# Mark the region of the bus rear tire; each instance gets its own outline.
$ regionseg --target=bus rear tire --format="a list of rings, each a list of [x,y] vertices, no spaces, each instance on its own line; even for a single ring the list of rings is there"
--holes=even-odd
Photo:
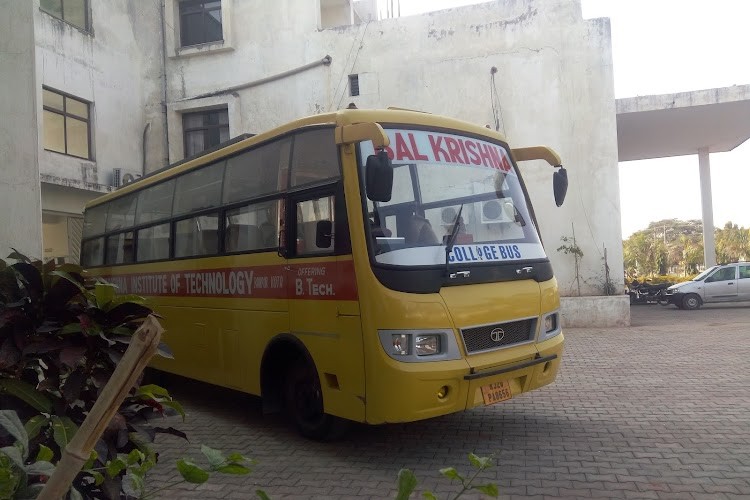
[[[318,375],[314,367],[302,359],[298,359],[287,372],[284,387],[284,398],[286,411],[298,431],[307,438],[319,441],[328,441],[340,438],[347,432],[350,426],[350,421],[324,413],[323,395]]]

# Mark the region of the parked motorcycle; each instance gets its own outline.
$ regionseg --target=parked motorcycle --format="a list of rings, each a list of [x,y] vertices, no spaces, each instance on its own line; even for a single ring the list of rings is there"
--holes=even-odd
[[[666,295],[666,289],[674,283],[663,283],[653,284],[646,281],[642,283],[637,280],[633,280],[627,287],[627,292],[630,297],[630,304],[654,304],[664,302]]]

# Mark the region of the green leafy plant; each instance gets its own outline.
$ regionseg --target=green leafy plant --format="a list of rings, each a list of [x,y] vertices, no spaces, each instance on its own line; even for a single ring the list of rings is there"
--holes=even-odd
[[[56,462],[92,407],[128,346],[133,333],[151,311],[138,296],[118,296],[114,285],[87,277],[78,266],[35,263],[17,252],[10,256],[16,263],[9,265],[0,260],[0,407],[14,411],[25,424],[30,454],[45,449],[52,450],[50,461]],[[101,474],[112,461],[125,454],[143,465],[157,457],[148,447],[158,432],[186,438],[185,434],[173,428],[154,425],[154,419],[173,414],[185,415],[180,405],[161,387],[135,385],[96,445],[92,458],[74,481],[71,494],[102,498],[119,498],[124,489],[125,468],[114,474]],[[165,346],[160,346],[160,355],[171,356]],[[0,437],[0,446],[9,445],[4,438]]]
[[[255,465],[254,461],[237,453],[231,453],[225,456],[221,451],[202,445],[201,452],[208,463],[208,467],[201,466],[189,459],[178,459],[177,467],[182,479],[150,491],[145,488],[144,474],[140,468],[134,468],[125,475],[130,478],[130,484],[133,485],[131,495],[145,500],[154,497],[158,492],[184,482],[196,484],[202,484],[208,481],[212,473],[236,475],[244,475],[251,472],[250,466]],[[257,494],[262,497],[265,493],[259,490]],[[121,462],[118,466],[125,465]]]
[[[25,428],[15,411],[7,410],[0,410],[0,436],[5,435],[5,440],[12,439],[14,444],[0,448],[0,498],[32,499],[37,497],[44,485],[43,480],[50,476],[55,470],[54,464],[50,463],[53,453],[51,449],[43,445],[39,446],[35,460],[29,460],[29,439]]]
[[[133,334],[151,311],[140,296],[116,295],[116,286],[98,279],[88,278],[79,266],[34,262],[15,251],[8,257],[18,262],[11,265],[0,259],[0,406],[3,410],[0,420],[0,498],[34,498],[53,471],[55,463],[93,406],[128,346]],[[68,498],[147,498],[164,488],[148,488],[145,476],[159,459],[150,445],[160,432],[188,439],[184,433],[174,428],[155,425],[156,419],[169,415],[185,415],[183,408],[164,388],[154,384],[142,385],[140,379],[122,403],[68,493]],[[226,456],[218,450],[203,446],[202,451],[209,464],[205,469],[184,458],[176,463],[183,481],[202,484],[213,474],[246,474],[250,472],[248,459],[234,452]],[[172,357],[166,346],[161,344],[158,351],[161,356]]]
[[[602,289],[603,295],[610,296],[616,294],[617,289],[615,284],[611,277],[607,254],[607,248],[603,244],[603,255],[602,259],[604,263],[604,276],[602,284]]]
[[[480,457],[472,453],[467,456],[470,463],[475,470],[470,476],[462,476],[455,468],[451,467],[440,469],[440,474],[445,477],[453,481],[459,481],[462,487],[460,491],[450,498],[454,500],[459,498],[469,491],[474,490],[478,491],[488,496],[495,498],[499,497],[499,491],[497,485],[493,483],[487,483],[475,486],[474,482],[481,472],[492,466],[492,457]],[[400,469],[398,476],[398,488],[396,500],[408,500],[416,488],[418,483],[416,477],[412,471],[408,469]],[[437,500],[438,497],[433,493],[429,491],[422,492],[422,497],[431,500]]]
[[[572,229],[572,237],[562,236],[560,240],[564,243],[556,249],[558,252],[562,252],[568,255],[573,255],[575,264],[575,273],[578,295],[579,297],[581,295],[580,272],[580,262],[584,255],[583,251],[581,249],[577,244],[575,234],[574,227],[571,223]]]

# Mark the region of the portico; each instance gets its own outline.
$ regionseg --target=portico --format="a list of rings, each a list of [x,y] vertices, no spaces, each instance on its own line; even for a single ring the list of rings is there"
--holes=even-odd
[[[618,162],[686,155],[698,155],[704,242],[704,260],[707,267],[716,264],[716,259],[710,167],[710,153],[731,151],[750,138],[750,84],[672,94],[644,96],[616,99],[617,117]]]

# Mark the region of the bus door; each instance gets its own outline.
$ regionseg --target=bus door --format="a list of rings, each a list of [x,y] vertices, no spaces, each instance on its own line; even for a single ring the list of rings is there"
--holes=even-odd
[[[364,361],[359,307],[349,233],[342,187],[340,182],[335,185],[294,194],[289,199],[289,229],[287,280],[289,304],[290,332],[304,343],[314,361],[320,380],[326,413],[356,420],[364,420]]]

